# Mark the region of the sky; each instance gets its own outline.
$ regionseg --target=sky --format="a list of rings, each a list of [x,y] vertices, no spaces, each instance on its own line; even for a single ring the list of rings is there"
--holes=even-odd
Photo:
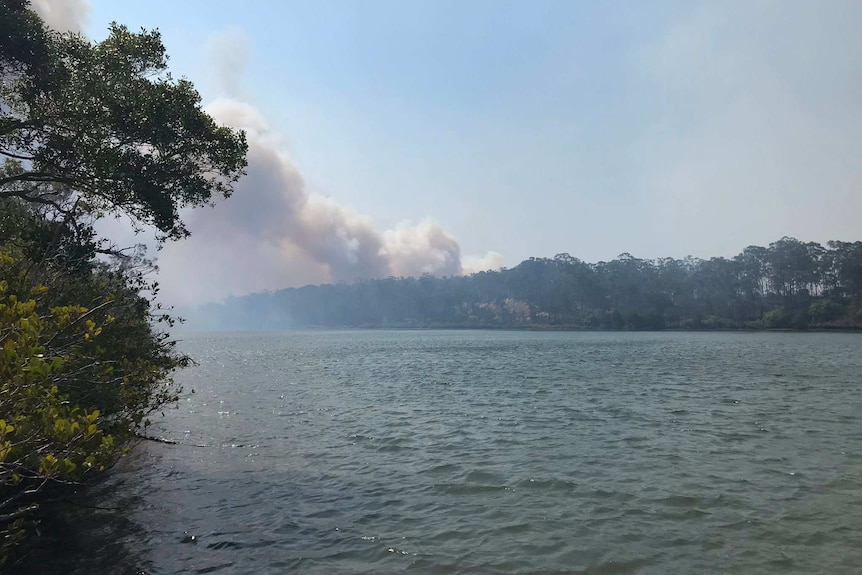
[[[563,251],[586,261],[611,260],[624,251],[643,258],[733,256],[749,245],[766,245],[786,235],[806,241],[859,240],[862,217],[862,38],[862,4],[856,0],[450,1],[202,1],[33,0],[49,24],[104,39],[110,21],[161,31],[174,75],[189,78],[200,91],[207,110],[220,122],[248,130],[251,145],[249,173],[228,201],[187,215],[192,237],[157,252],[164,298],[182,305],[260,290],[389,275],[450,274],[512,266],[529,257],[551,257]],[[118,220],[107,228],[121,239],[129,226]]]

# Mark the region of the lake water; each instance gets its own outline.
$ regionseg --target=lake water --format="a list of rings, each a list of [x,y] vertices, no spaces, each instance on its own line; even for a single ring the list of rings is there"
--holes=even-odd
[[[123,462],[103,489],[109,494],[102,504],[124,507],[123,514],[95,513],[82,523],[82,540],[67,560],[78,564],[74,573],[363,573],[847,573],[862,566],[862,358],[859,335],[774,333],[561,333],[470,331],[327,331],[255,334],[202,334],[185,337],[181,347],[200,363],[179,376],[190,395],[158,422],[155,434],[180,441],[179,446],[147,442]]]

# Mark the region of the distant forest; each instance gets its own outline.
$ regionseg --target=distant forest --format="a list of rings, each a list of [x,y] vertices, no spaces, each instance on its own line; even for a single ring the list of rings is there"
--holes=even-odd
[[[391,278],[295,288],[254,294],[202,306],[193,314],[196,326],[217,329],[276,329],[310,327],[415,328],[514,328],[640,330],[691,329],[862,329],[862,242],[829,241],[827,246],[785,237],[765,247],[751,246],[733,258],[639,259],[626,253],[609,262],[587,263],[566,253],[550,258],[531,258],[512,268],[451,277]]]

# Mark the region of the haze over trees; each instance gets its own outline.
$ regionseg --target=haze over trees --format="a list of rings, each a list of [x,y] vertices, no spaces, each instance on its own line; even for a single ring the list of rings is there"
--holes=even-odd
[[[245,134],[219,126],[201,109],[199,96],[189,81],[172,79],[167,70],[165,51],[158,32],[134,32],[114,24],[106,40],[94,44],[79,35],[51,32],[23,0],[0,0],[0,309],[0,568],[9,568],[38,523],[69,490],[92,479],[111,466],[149,422],[148,416],[178,398],[170,374],[188,362],[156,324],[174,320],[151,301],[158,287],[146,278],[151,266],[138,247],[126,249],[97,236],[93,223],[107,216],[121,217],[137,229],[156,229],[162,242],[189,235],[180,216],[181,208],[205,205],[230,194],[245,165]]]
[[[862,242],[829,241],[827,246],[785,237],[765,247],[750,246],[733,258],[640,259],[626,253],[609,262],[587,263],[566,253],[550,258],[531,258],[512,268],[451,277],[396,278],[286,289],[231,298],[220,304],[204,305],[195,312],[193,324],[203,327],[229,329],[279,329],[301,327],[461,327],[484,328],[527,327],[566,329],[658,330],[665,329],[862,328]]]

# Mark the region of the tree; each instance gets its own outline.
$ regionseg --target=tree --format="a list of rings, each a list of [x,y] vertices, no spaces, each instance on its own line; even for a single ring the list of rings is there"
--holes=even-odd
[[[149,265],[140,253],[129,255],[96,236],[93,221],[109,215],[127,216],[136,230],[155,229],[160,242],[189,235],[179,211],[229,196],[246,167],[246,135],[218,125],[201,108],[199,95],[188,80],[173,80],[167,70],[167,60],[158,31],[134,33],[114,23],[107,39],[95,45],[80,36],[49,31],[23,0],[0,0],[0,307],[0,568],[56,494],[93,477],[116,461],[153,412],[177,400],[179,390],[172,384],[171,373],[190,362],[157,327],[158,321],[173,321],[143,293],[155,293],[156,285],[145,276]],[[114,259],[96,258],[99,253],[111,255]]]
[[[87,404],[99,403],[99,381],[89,381],[93,374],[106,374],[119,359],[99,350],[103,328],[114,320],[102,305],[92,309],[76,305],[54,305],[53,295],[47,285],[34,280],[33,262],[5,248],[0,256],[0,296],[0,481],[0,568],[5,564],[25,533],[46,495],[70,483],[77,483],[111,465],[125,445],[132,426],[122,422],[121,410],[105,415]],[[144,358],[133,358],[135,369],[117,369],[127,378],[145,378],[127,386],[130,392],[158,392],[148,383],[159,368]],[[78,396],[93,395],[85,403],[71,400],[67,385],[70,381],[96,383]],[[171,356],[163,356],[160,363],[165,367]],[[119,433],[116,442],[111,429]],[[129,404],[129,411],[140,408]]]
[[[3,0],[0,4],[0,75],[4,82],[26,75],[41,89],[46,87],[46,79],[49,75],[48,70],[53,61],[50,53],[52,46],[48,40],[47,31],[39,17],[33,12],[27,9],[28,0]]]
[[[862,299],[862,242],[829,241],[828,245],[830,249],[831,273],[834,274],[835,291],[841,296]]]
[[[158,31],[131,32],[125,27],[112,23],[107,40],[94,44],[75,34],[59,34],[46,29],[20,0],[2,0],[0,11],[2,15],[0,67],[4,79],[0,92],[0,154],[8,164],[0,179],[0,197],[17,197],[51,206],[63,214],[127,215],[138,229],[153,225],[163,239],[177,239],[189,235],[178,211],[184,207],[205,205],[220,197],[229,197],[234,183],[245,173],[247,144],[243,133],[219,126],[202,110],[200,97],[189,80],[174,80],[167,70],[167,57]]]

